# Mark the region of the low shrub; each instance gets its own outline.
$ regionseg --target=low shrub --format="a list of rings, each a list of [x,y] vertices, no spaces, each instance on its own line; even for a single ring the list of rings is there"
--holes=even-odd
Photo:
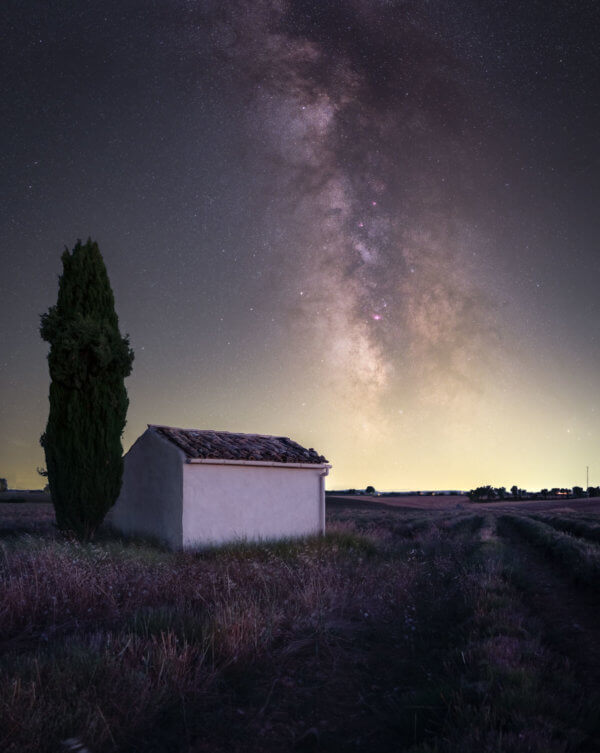
[[[600,523],[583,520],[579,518],[572,518],[557,516],[531,516],[532,518],[548,525],[557,530],[563,531],[588,540],[600,543]]]
[[[594,544],[578,539],[571,535],[555,529],[543,522],[526,517],[514,515],[504,515],[499,518],[499,525],[509,528],[518,532],[527,540],[544,551],[568,570],[571,578],[596,588],[600,583],[600,548]]]

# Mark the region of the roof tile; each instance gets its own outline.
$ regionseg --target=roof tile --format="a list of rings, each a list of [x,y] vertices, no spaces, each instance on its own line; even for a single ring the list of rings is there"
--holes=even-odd
[[[222,431],[187,429],[155,425],[148,425],[149,429],[155,431],[173,443],[185,453],[188,459],[219,459],[287,463],[324,464],[328,461],[312,448],[307,449],[287,437],[278,437],[266,435],[234,433]]]

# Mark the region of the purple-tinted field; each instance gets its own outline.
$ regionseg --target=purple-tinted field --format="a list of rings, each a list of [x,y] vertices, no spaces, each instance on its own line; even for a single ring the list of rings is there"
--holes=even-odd
[[[600,497],[576,499],[523,500],[507,500],[491,502],[471,502],[466,495],[405,495],[380,497],[367,495],[336,495],[332,493],[328,495],[328,500],[342,502],[349,500],[363,504],[385,505],[410,510],[454,511],[461,508],[481,511],[483,506],[491,510],[500,511],[556,512],[560,511],[569,512],[595,512],[600,513]]]
[[[359,751],[565,753],[600,749],[594,690],[600,678],[597,579],[600,545],[594,541],[600,516],[542,513],[543,521],[528,515],[497,513],[486,504],[456,508],[457,498],[436,498],[451,505],[441,509],[404,509],[361,498],[329,500],[327,536],[259,545],[239,544],[203,552],[172,553],[142,542],[125,542],[102,530],[96,543],[83,545],[62,539],[54,528],[51,505],[22,503],[0,504],[0,751],[47,753],[66,749],[64,741],[73,740],[93,751],[255,752],[288,750]]]

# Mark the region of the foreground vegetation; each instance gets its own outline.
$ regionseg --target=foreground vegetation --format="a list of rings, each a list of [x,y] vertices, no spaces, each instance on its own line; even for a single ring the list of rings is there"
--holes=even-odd
[[[522,588],[532,569],[514,550],[533,539],[532,526],[573,539],[538,521],[504,515],[497,533],[495,515],[454,511],[430,513],[377,508],[367,504],[330,509],[327,537],[260,545],[239,545],[196,553],[171,553],[142,542],[128,543],[105,534],[97,544],[82,544],[58,538],[41,512],[6,512],[0,547],[0,750],[53,752],[81,743],[91,751],[216,751],[347,750],[480,753],[486,751],[592,751],[599,747],[598,698],[564,650],[546,639],[545,626]]]
[[[544,550],[552,558],[565,567],[571,577],[592,587],[600,587],[600,547],[593,543],[557,529],[543,521],[515,515],[507,515],[500,518],[500,524],[516,530],[523,535],[526,539]]]
[[[539,518],[544,522],[554,528],[594,542],[600,542],[600,519],[588,518],[581,516],[574,517],[554,516],[546,516]]]

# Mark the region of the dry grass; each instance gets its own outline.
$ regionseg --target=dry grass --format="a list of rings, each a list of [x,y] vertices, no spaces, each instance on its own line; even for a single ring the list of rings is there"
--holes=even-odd
[[[543,649],[514,590],[504,575],[503,552],[495,540],[480,541],[483,516],[464,513],[404,516],[397,511],[339,510],[330,518],[327,537],[258,545],[239,545],[195,553],[171,553],[149,545],[109,539],[88,546],[54,538],[52,532],[22,535],[23,520],[0,544],[0,750],[17,753],[58,751],[64,740],[80,739],[91,751],[277,751],[286,749],[452,751],[568,751],[571,739],[586,740],[576,713],[565,711],[564,698],[581,708],[566,665]],[[560,695],[545,686],[551,676],[563,684]]]

